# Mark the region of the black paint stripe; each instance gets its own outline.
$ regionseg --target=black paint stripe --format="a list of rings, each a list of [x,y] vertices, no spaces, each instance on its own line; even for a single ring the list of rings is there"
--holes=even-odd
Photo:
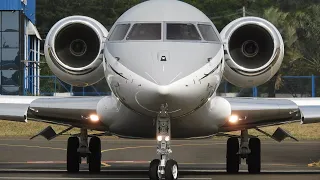
[[[200,79],[198,80],[201,80],[207,77],[211,74],[213,73],[219,68],[223,61],[223,59],[221,59],[221,61],[213,70],[206,74]]]
[[[113,72],[125,79],[128,80],[128,78],[124,77],[122,74],[122,73],[117,72],[110,64],[109,66],[112,70]]]

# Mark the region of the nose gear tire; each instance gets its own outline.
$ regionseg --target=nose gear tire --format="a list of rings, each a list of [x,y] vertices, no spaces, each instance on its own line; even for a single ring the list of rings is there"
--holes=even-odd
[[[178,165],[176,161],[171,159],[167,161],[165,167],[165,180],[177,180],[179,175],[178,170]]]

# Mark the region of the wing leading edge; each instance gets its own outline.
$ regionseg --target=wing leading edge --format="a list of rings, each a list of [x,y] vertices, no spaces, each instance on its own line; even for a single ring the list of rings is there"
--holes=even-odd
[[[320,98],[293,98],[289,99],[281,98],[224,98],[230,103],[231,109],[231,114],[239,117],[239,121],[236,123],[232,123],[228,122],[220,128],[221,131],[230,131],[246,129],[268,126],[276,125],[295,122],[301,122],[302,124],[315,123],[320,122]]]
[[[105,97],[35,97],[31,96],[27,97],[17,96],[0,96],[0,119],[5,120],[23,122],[27,122],[27,119],[37,121],[46,122],[54,124],[69,125],[76,127],[86,127],[91,129],[100,130],[104,130],[105,126],[100,122],[93,124],[86,118],[93,114],[97,114],[97,109],[98,103]]]

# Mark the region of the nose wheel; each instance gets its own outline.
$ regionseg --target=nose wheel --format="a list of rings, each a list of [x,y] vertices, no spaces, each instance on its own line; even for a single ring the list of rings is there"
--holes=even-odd
[[[164,174],[161,173],[160,160],[158,159],[153,159],[155,160],[151,161],[149,169],[149,176],[150,180],[159,180],[163,178],[164,176],[165,180],[177,180],[178,178],[179,173],[178,172],[178,165],[176,161],[172,159],[168,160],[164,168]]]
[[[165,179],[168,180],[174,180],[178,179],[178,165],[176,161],[171,159],[167,161],[165,168]]]
[[[160,156],[160,159],[155,159],[150,163],[149,170],[149,176],[150,180],[158,180],[162,179],[169,180],[177,180],[179,175],[178,168],[178,163],[174,160],[169,158],[169,156],[172,152],[170,145],[171,139],[171,127],[170,118],[167,112],[167,106],[162,105],[160,109],[162,109],[161,110],[158,115],[156,120],[157,138],[157,154],[161,155]]]
[[[150,180],[159,180],[161,178],[161,174],[159,173],[158,168],[160,164],[160,160],[159,159],[155,159],[151,161],[149,168],[149,176]]]

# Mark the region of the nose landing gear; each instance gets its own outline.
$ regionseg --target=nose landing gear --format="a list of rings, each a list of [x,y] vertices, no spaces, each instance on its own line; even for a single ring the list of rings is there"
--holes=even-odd
[[[178,165],[176,161],[172,159],[169,159],[169,156],[172,152],[170,145],[171,137],[171,124],[169,115],[167,112],[167,105],[162,105],[159,113],[156,120],[157,149],[157,154],[161,155],[160,156],[160,159],[156,159],[152,161],[151,162],[149,168],[149,176],[150,180],[158,180],[164,178],[166,179],[164,180],[177,180],[179,175],[178,170]]]

